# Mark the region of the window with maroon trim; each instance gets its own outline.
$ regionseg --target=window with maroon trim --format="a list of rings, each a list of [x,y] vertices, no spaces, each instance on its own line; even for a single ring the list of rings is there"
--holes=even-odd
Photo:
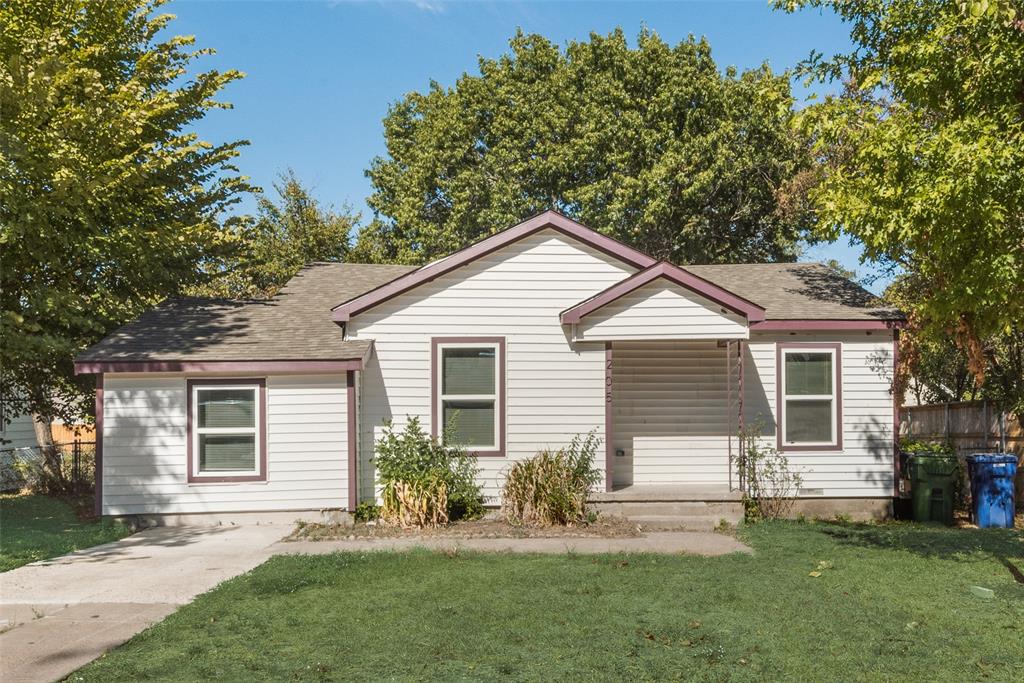
[[[788,450],[835,449],[841,447],[841,382],[839,369],[841,358],[839,345],[826,345],[794,344],[780,346],[779,354],[780,446]]]
[[[441,338],[433,340],[433,415],[435,436],[447,437],[476,455],[498,455],[503,451],[504,399],[503,393],[504,359],[503,338]]]
[[[265,405],[264,384],[262,380],[229,380],[205,383],[201,381],[189,381],[189,481],[257,481],[265,479]]]

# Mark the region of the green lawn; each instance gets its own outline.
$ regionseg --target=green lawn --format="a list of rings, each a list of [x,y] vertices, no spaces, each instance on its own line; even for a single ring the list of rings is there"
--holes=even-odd
[[[741,532],[757,554],[712,558],[641,555],[569,556],[403,553],[376,553],[278,557],[198,598],[195,602],[69,678],[73,681],[182,680],[644,680],[1024,680],[1024,584],[1016,583],[1007,564],[1024,569],[1024,541],[1020,532],[934,529],[904,524],[879,527],[816,523],[762,524]],[[993,589],[996,597],[985,600],[970,594],[972,584]]]
[[[0,571],[7,571],[31,562],[54,557],[76,550],[117,540],[129,534],[129,529],[123,525],[111,522],[85,521],[78,519],[72,507],[64,501],[37,495],[14,495],[2,494],[0,498]]]

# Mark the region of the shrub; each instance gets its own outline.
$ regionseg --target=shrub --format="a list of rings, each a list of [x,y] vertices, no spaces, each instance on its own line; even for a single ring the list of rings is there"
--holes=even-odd
[[[476,462],[463,448],[442,445],[439,441],[424,432],[417,418],[411,417],[401,433],[395,432],[390,422],[385,424],[383,435],[377,443],[374,461],[377,468],[382,500],[380,516],[383,521],[406,526],[439,525],[455,519],[480,517],[483,513],[482,493],[476,481],[478,470]]]
[[[739,463],[741,480],[744,484],[744,507],[746,520],[751,522],[763,519],[775,519],[787,517],[792,510],[798,491],[802,484],[802,476],[791,469],[787,457],[776,449],[766,444],[760,437],[761,430],[756,425],[752,430],[743,432],[741,436],[744,447]]]
[[[356,522],[364,522],[377,520],[380,516],[380,510],[376,503],[372,501],[363,501],[357,505],[353,515]]]
[[[587,521],[586,499],[590,489],[601,480],[601,473],[594,464],[597,447],[600,442],[593,431],[583,437],[576,435],[567,447],[556,451],[544,449],[528,460],[517,462],[507,472],[502,494],[503,513],[507,521],[514,524],[541,525],[570,525]]]

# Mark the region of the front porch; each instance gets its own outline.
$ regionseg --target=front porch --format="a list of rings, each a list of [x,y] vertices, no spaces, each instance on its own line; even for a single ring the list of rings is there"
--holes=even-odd
[[[744,424],[744,396],[750,388],[744,385],[744,340],[680,340],[676,341],[617,341],[608,343],[607,383],[609,404],[607,411],[607,478],[603,502],[714,502],[738,500],[741,484],[738,462],[741,451],[740,438]]]

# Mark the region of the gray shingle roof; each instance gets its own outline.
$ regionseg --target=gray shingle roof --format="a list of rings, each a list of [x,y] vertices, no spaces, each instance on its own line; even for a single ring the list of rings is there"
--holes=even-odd
[[[331,319],[331,308],[415,269],[411,266],[325,263],[312,263],[301,270],[275,298],[265,301],[240,301],[188,298],[170,299],[81,353],[77,362],[124,361],[340,360],[363,357],[369,341],[343,341],[341,331]],[[879,306],[876,298],[864,289],[817,263],[684,266],[687,270],[765,308],[767,320],[803,319],[876,320],[902,319],[894,309]]]
[[[362,357],[370,344],[366,341],[343,341],[340,328],[331,320],[331,307],[400,276],[414,268],[410,266],[323,263],[314,263],[304,267],[273,299],[262,301],[237,301],[217,299],[181,298],[169,299],[84,351],[75,359],[80,362],[125,361],[342,360]]]
[[[819,263],[770,263],[766,264],[689,265],[682,267],[694,274],[757,304],[766,310],[766,320],[813,319],[858,320],[902,320],[904,316],[895,309],[885,306],[870,292]]]

